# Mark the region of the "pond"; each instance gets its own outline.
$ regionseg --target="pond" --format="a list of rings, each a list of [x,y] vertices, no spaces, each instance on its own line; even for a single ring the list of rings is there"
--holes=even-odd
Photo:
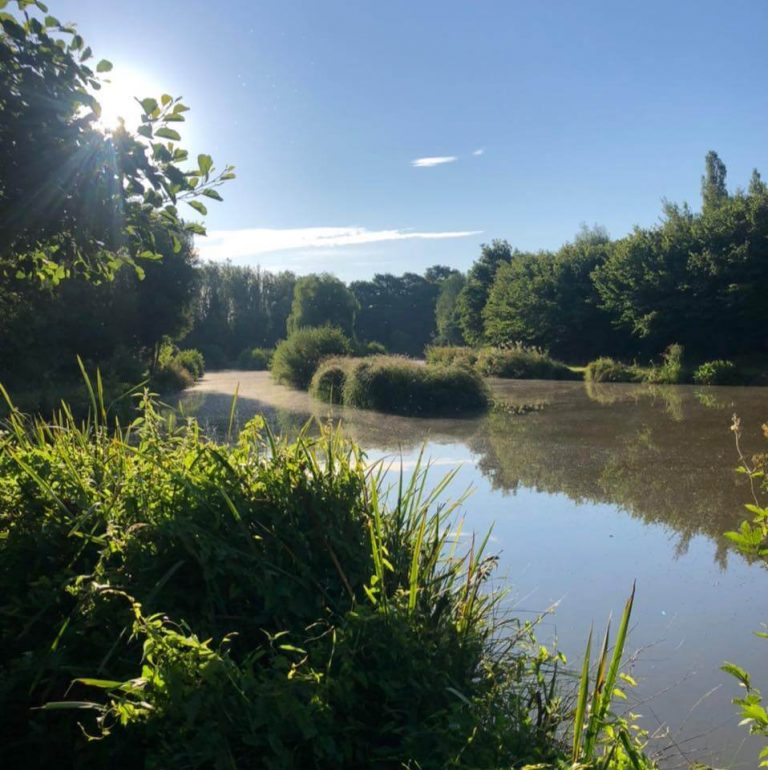
[[[511,607],[521,618],[533,618],[557,602],[556,611],[541,622],[537,636],[546,644],[555,641],[577,668],[592,623],[601,632],[611,610],[617,617],[636,579],[637,598],[628,648],[634,653],[631,669],[640,686],[630,693],[629,705],[653,735],[652,747],[664,768],[685,767],[695,760],[729,768],[754,768],[760,743],[746,734],[730,701],[738,692],[737,683],[718,668],[726,660],[737,662],[768,690],[767,642],[752,635],[768,618],[768,571],[740,556],[722,535],[745,516],[743,505],[751,500],[747,479],[734,471],[739,462],[730,425],[734,412],[740,416],[744,430],[742,442],[746,455],[766,449],[760,426],[768,420],[768,390],[757,388],[696,388],[692,386],[593,385],[579,382],[491,381],[495,397],[512,408],[471,419],[419,419],[326,406],[299,392],[275,384],[267,372],[212,372],[181,398],[185,409],[215,433],[226,431],[234,391],[238,389],[236,424],[263,413],[277,432],[292,435],[311,417],[342,422],[346,434],[360,444],[372,459],[388,457],[411,469],[423,445],[436,475],[459,468],[452,490],[455,497],[471,486],[474,490],[464,506],[465,529],[483,533],[493,526],[491,549],[500,556],[499,577],[509,586]]]

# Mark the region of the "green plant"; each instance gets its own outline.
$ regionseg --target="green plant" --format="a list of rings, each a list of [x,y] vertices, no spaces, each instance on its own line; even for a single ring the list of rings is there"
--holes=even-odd
[[[192,375],[194,379],[199,379],[205,374],[205,361],[201,351],[194,349],[182,349],[176,353],[174,360],[177,364],[184,368]]]
[[[693,380],[696,384],[707,385],[733,385],[738,383],[740,379],[738,370],[733,362],[720,359],[706,362],[697,367],[693,374]]]
[[[409,359],[395,356],[381,356],[363,359],[350,368],[346,375],[344,390],[344,404],[356,407],[406,415],[458,415],[482,411],[488,408],[490,401],[489,389],[477,372],[462,367],[426,366]]]
[[[631,676],[620,671],[635,594],[634,586],[624,607],[612,653],[609,658],[610,625],[609,621],[598,655],[595,678],[592,684],[590,675],[592,640],[592,630],[590,632],[582,665],[572,731],[571,756],[573,767],[596,768],[630,768],[634,770],[651,770],[656,766],[644,754],[643,733],[632,722],[632,714],[629,719],[616,715],[612,710],[612,702],[617,698],[627,698],[618,685],[620,680],[626,686],[634,687],[636,683]]]
[[[309,390],[312,396],[328,403],[339,404],[343,403],[345,385],[348,374],[361,359],[346,357],[335,357],[324,360],[319,366],[312,379]]]
[[[759,491],[768,492],[768,455],[757,455],[749,461],[743,454],[740,443],[741,433],[741,423],[738,417],[734,415],[731,429],[734,434],[737,452],[741,461],[738,471],[748,478],[753,499],[753,503],[744,506],[752,515],[752,519],[742,522],[738,530],[726,532],[725,536],[736,544],[737,548],[748,557],[752,559],[759,559],[768,565],[768,506],[761,504]],[[748,726],[751,733],[768,738],[768,709],[764,704],[762,693],[752,683],[750,675],[742,668],[731,662],[726,662],[721,669],[735,678],[746,693],[741,697],[736,697],[733,701],[739,708],[743,724]],[[765,746],[759,753],[760,767],[768,767],[768,739]],[[768,632],[756,632],[757,637],[768,639]],[[762,428],[764,436],[768,439],[768,422]]]
[[[684,350],[683,346],[675,343],[668,346],[662,355],[662,361],[661,365],[655,365],[649,368],[645,373],[644,377],[647,382],[655,384],[678,384],[684,381],[686,373],[683,363],[683,358]]]
[[[207,440],[193,420],[177,425],[174,414],[162,417],[146,393],[140,400],[140,416],[125,428],[114,422],[98,376],[88,384],[92,415],[80,425],[65,406],[53,423],[31,422],[14,409],[0,438],[0,701],[3,760],[11,767],[41,768],[62,765],[97,770],[123,757],[142,767],[300,768],[419,767],[423,769],[505,767],[565,759],[557,736],[560,714],[553,673],[559,659],[535,645],[530,625],[500,619],[498,594],[488,586],[496,560],[484,553],[488,537],[462,552],[455,533],[458,501],[444,506],[439,502],[455,473],[428,489],[429,465],[422,463],[392,486],[384,465],[371,463],[336,431],[323,430],[315,440],[303,433],[293,444],[276,439],[256,417],[230,445]]]
[[[427,347],[425,351],[425,357],[427,364],[436,365],[459,365],[472,367],[477,363],[478,354],[476,350],[470,347],[458,346],[441,346],[433,345]]]
[[[585,372],[585,379],[590,382],[640,382],[644,379],[642,370],[634,365],[627,365],[608,357],[602,357],[588,363]]]
[[[238,357],[237,362],[238,369],[248,370],[263,371],[269,369],[274,351],[273,349],[261,348],[248,348],[242,351]]]
[[[547,353],[539,348],[517,344],[504,348],[482,348],[478,353],[476,365],[479,372],[485,376],[518,379],[548,379],[567,380],[580,379],[579,375],[571,370],[564,364],[551,358]]]
[[[318,366],[324,358],[348,354],[350,345],[349,340],[340,329],[328,325],[316,328],[302,328],[290,334],[288,338],[277,345],[271,363],[271,372],[277,380],[301,389],[307,389]]]
[[[139,271],[141,258],[157,258],[154,232],[161,230],[181,248],[180,233],[206,234],[199,222],[184,222],[177,206],[186,201],[199,215],[208,213],[202,200],[220,200],[219,185],[234,177],[231,166],[216,174],[211,157],[202,153],[188,166],[189,153],[180,146],[179,124],[185,122],[186,105],[167,94],[141,99],[141,124],[133,135],[122,126],[106,134],[96,127],[101,109],[95,94],[112,65],[108,60],[96,61],[75,27],[57,20],[40,0],[18,0],[10,4],[4,1],[0,39],[0,90],[3,102],[3,119],[0,123],[0,221],[0,271],[54,284],[75,273],[91,277],[112,277],[121,264],[130,263]],[[52,196],[49,190],[60,189],[66,169],[66,194]]]

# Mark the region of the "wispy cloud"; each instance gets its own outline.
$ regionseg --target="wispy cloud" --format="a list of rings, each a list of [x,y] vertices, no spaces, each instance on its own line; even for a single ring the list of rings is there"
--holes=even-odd
[[[477,148],[479,149],[475,149],[472,153],[472,155],[477,157],[481,156],[485,154],[485,149],[483,148]]]
[[[306,228],[254,228],[209,231],[208,236],[197,241],[198,249],[202,258],[211,260],[242,259],[286,250],[333,248],[383,242],[418,239],[425,240],[434,240],[460,238],[481,234],[482,231],[417,231],[404,229],[372,230],[360,227],[310,227]]]
[[[454,162],[458,159],[457,156],[433,156],[427,157],[418,158],[412,161],[411,165],[416,168],[428,168]]]

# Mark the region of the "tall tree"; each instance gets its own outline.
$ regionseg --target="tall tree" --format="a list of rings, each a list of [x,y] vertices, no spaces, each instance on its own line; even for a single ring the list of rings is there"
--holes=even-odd
[[[481,254],[469,270],[465,285],[459,296],[459,315],[462,334],[465,340],[472,345],[480,344],[484,339],[484,327],[483,310],[487,301],[489,292],[497,271],[501,265],[511,262],[515,254],[507,240],[496,240],[481,246]]]
[[[716,152],[710,150],[705,157],[705,172],[701,184],[703,210],[712,209],[721,205],[727,200],[728,196],[726,181],[727,170],[725,165]]]
[[[461,329],[458,302],[459,296],[466,282],[464,275],[459,272],[455,272],[442,281],[435,308],[436,332],[436,343],[443,345],[461,345],[464,341]]]
[[[302,276],[295,284],[291,312],[287,321],[287,333],[306,327],[318,327],[326,324],[340,328],[347,336],[352,337],[358,304],[353,294],[342,281],[329,273]]]

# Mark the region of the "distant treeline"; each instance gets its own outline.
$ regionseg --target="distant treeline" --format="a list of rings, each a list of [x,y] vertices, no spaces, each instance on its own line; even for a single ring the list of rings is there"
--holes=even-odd
[[[393,353],[421,356],[427,344],[507,345],[516,342],[548,348],[554,356],[575,363],[606,355],[627,359],[655,357],[673,342],[682,344],[690,360],[763,354],[768,344],[768,189],[756,170],[746,190],[727,191],[725,166],[714,152],[707,154],[700,213],[684,205],[665,203],[660,222],[613,241],[601,227],[586,228],[557,251],[521,252],[502,239],[486,244],[466,275],[440,264],[418,274],[382,275],[347,285],[327,272],[302,277],[223,263],[199,263],[188,237],[180,248],[159,230],[155,247],[164,259],[145,263],[143,279],[130,265],[119,270],[114,280],[98,284],[74,277],[48,289],[19,277],[6,280],[0,292],[0,382],[54,384],[77,373],[76,355],[120,382],[133,382],[155,366],[163,341],[201,350],[209,367],[234,366],[244,350],[272,347],[291,330],[305,326],[335,325],[358,343],[377,342]]]

